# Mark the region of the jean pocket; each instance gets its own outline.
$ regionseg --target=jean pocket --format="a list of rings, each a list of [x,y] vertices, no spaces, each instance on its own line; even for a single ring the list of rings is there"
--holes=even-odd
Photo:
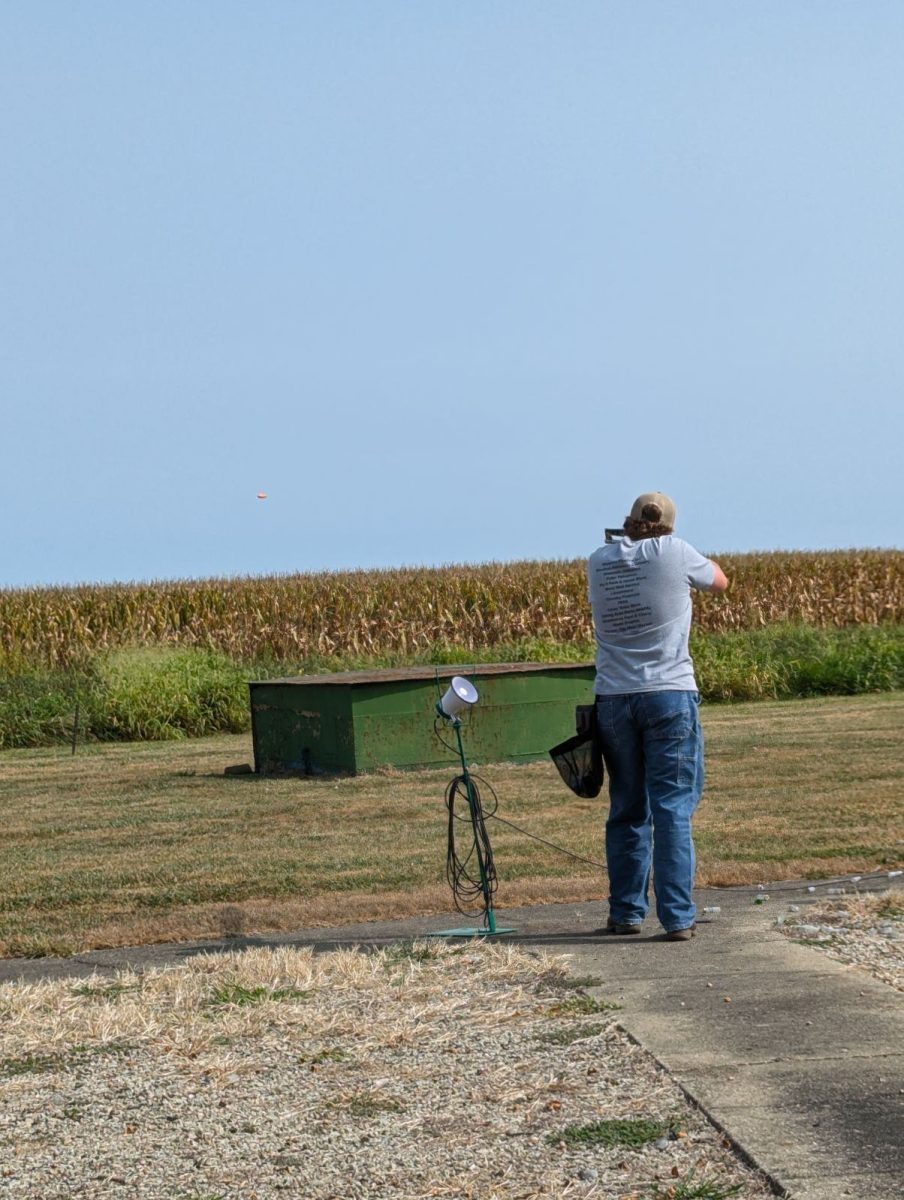
[[[647,738],[654,740],[682,741],[691,736],[696,727],[697,717],[696,705],[692,693],[678,692],[654,693],[644,697],[645,721],[645,731]]]

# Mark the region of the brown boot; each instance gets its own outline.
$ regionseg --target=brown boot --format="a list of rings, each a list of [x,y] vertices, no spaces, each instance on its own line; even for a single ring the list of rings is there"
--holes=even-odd
[[[609,918],[605,928],[605,933],[609,934],[624,935],[631,935],[640,934],[642,927],[642,923],[638,922],[627,923],[621,922],[616,922]]]
[[[691,926],[686,928],[669,931],[665,934],[665,940],[670,941],[684,941],[689,940],[695,936],[696,932],[696,923]]]

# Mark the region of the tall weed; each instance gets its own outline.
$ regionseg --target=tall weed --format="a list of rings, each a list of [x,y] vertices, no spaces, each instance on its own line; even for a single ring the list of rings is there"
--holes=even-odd
[[[133,740],[167,740],[201,736],[218,732],[243,732],[249,725],[247,673],[223,654],[200,650],[146,647],[115,651],[97,661],[98,686],[91,730],[99,737]]]
[[[150,647],[118,651],[99,657],[75,670],[33,670],[0,676],[0,749],[21,748],[67,742],[77,735],[82,739],[169,740],[225,732],[244,732],[250,725],[247,682],[250,672],[221,654],[200,650]]]
[[[25,748],[70,740],[76,732],[76,709],[81,729],[85,729],[90,720],[91,695],[94,681],[88,672],[53,670],[27,667],[19,672],[0,674],[0,748]]]
[[[703,697],[712,700],[744,700],[851,694],[904,688],[904,626],[855,627],[846,629],[819,628],[802,625],[781,625],[774,628],[730,634],[694,633],[690,644]]]

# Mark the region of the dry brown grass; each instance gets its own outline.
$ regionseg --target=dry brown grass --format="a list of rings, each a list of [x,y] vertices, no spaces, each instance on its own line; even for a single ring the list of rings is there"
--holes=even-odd
[[[0,986],[0,1191],[14,1198],[86,1195],[154,1200],[182,1197],[363,1197],[386,1200],[559,1198],[592,1194],[576,1177],[581,1166],[595,1169],[594,1194],[621,1198],[664,1195],[654,1183],[666,1167],[668,1180],[706,1181],[708,1197],[767,1200],[766,1183],[732,1154],[728,1143],[685,1098],[660,1066],[607,1017],[588,1024],[568,1011],[564,961],[500,945],[418,944],[370,954],[286,949],[196,956],[177,968],[95,978]],[[636,1144],[563,1144],[562,1132],[602,1121],[627,1126],[640,1122],[655,1129]],[[665,1153],[652,1140],[671,1128],[677,1134]]]
[[[0,803],[4,837],[0,851],[0,953],[23,955],[354,921],[450,910],[450,895],[444,879],[445,831],[444,787],[453,770],[314,779],[223,777],[225,765],[250,756],[248,738],[226,737],[179,744],[133,744],[91,749],[73,759],[61,750],[13,751],[0,755]],[[874,696],[704,707],[708,770],[707,791],[696,821],[700,884],[719,885],[897,867],[904,860],[901,739],[904,693]],[[565,789],[550,763],[525,765],[493,764],[483,769],[500,796],[500,815],[590,858],[601,856],[605,800],[580,800]],[[598,898],[606,891],[600,870],[574,862],[500,824],[490,826],[500,877],[499,906]]]
[[[303,1026],[308,1037],[355,1038],[360,1049],[369,1032],[361,1027],[361,1013],[375,997],[396,1001],[382,1028],[369,1034],[385,1041],[409,1023],[410,1013],[397,1008],[400,987],[427,1023],[455,1006],[448,993],[448,983],[478,954],[485,985],[506,984],[506,994],[473,1016],[476,1026],[504,1024],[513,1009],[528,1003],[524,989],[549,973],[564,974],[560,961],[544,955],[530,959],[513,947],[494,947],[489,954],[477,948],[463,955],[444,945],[423,945],[423,955],[401,960],[392,950],[370,955],[347,949],[316,956],[309,948],[252,949],[234,954],[198,955],[178,969],[154,969],[139,973],[125,969],[112,978],[96,977],[88,982],[64,980],[0,988],[0,1063],[21,1054],[68,1056],[85,1047],[150,1043],[190,1058],[204,1051],[214,1052],[224,1039],[257,1036],[274,1026]]]
[[[177,645],[215,648],[243,661],[303,662],[315,658],[374,658],[418,655],[449,644],[479,651],[532,639],[549,642],[590,644],[591,634],[583,560],[478,565],[141,584],[0,590],[0,662],[67,666],[102,651],[125,645]],[[696,599],[696,628],[707,632],[753,629],[787,621],[829,626],[904,622],[904,552],[891,550],[718,555],[731,581],[730,604],[704,595]]]

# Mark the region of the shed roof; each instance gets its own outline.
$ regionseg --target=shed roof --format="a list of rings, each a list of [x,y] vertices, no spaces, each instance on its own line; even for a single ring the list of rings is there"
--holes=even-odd
[[[521,674],[556,671],[573,671],[586,670],[594,665],[590,662],[578,663],[527,663],[463,664],[393,668],[364,671],[352,671],[299,676],[253,681],[251,687],[276,684],[305,686],[320,685],[356,685],[404,681],[430,680],[461,675],[481,677],[508,674]]]

